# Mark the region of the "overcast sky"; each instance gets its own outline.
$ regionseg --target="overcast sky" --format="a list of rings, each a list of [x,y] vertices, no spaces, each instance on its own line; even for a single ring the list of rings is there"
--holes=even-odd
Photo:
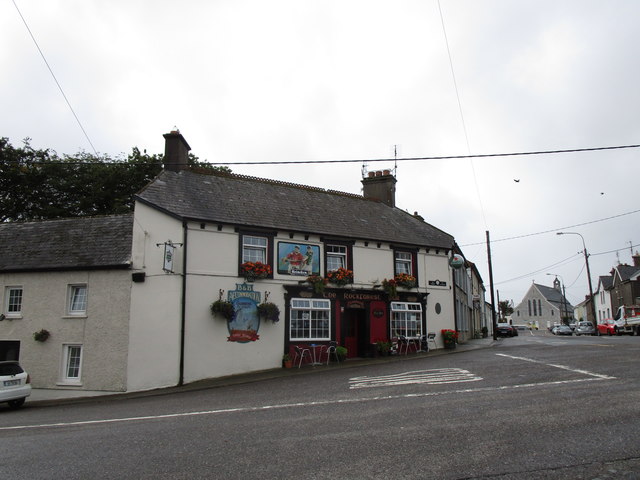
[[[177,126],[199,158],[213,162],[304,161],[391,158],[396,144],[399,158],[428,157],[556,150],[640,144],[640,2],[636,0],[452,0],[274,1],[244,0],[176,1],[8,0],[0,2],[0,134],[17,146],[28,136],[36,148],[52,148],[60,154],[94,150],[115,156],[137,146],[151,153],[164,152],[163,135]],[[397,162],[397,205],[454,236],[468,259],[476,263],[488,286],[486,231],[491,231],[494,284],[502,300],[520,301],[533,281],[551,286],[554,273],[563,277],[569,301],[575,305],[588,293],[582,242],[578,235],[556,236],[558,229],[582,233],[589,251],[593,286],[619,262],[631,263],[631,246],[640,244],[639,148],[581,153],[487,158]],[[231,166],[234,172],[356,193],[361,193],[362,162],[335,165]],[[91,142],[83,134],[15,7],[17,5]],[[368,162],[367,170],[395,167],[393,162]]]

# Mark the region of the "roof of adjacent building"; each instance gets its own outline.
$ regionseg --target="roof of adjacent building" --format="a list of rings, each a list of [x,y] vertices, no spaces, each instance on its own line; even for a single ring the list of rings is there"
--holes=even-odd
[[[620,281],[624,282],[629,280],[633,277],[640,271],[640,267],[627,265],[628,264],[621,264],[614,267],[614,271],[616,271],[620,280]]]
[[[129,266],[131,258],[133,214],[98,217],[88,217],[30,222],[10,222],[0,223],[0,271],[4,272],[112,268],[125,268]]]
[[[564,297],[560,291],[555,288],[542,285],[538,284],[534,284],[535,286],[548,302],[555,305],[559,308],[566,308],[569,313],[573,311],[573,307],[569,301]]]
[[[369,240],[447,249],[452,248],[454,240],[452,236],[400,209],[353,194],[265,179],[231,174],[207,174],[184,170],[177,172],[165,170],[136,197],[141,201],[181,219],[205,221],[250,228],[256,227],[324,235],[345,238]]]
[[[612,288],[613,286],[613,277],[612,275],[609,275],[605,276],[600,276],[599,279],[601,285],[604,290],[608,290]]]

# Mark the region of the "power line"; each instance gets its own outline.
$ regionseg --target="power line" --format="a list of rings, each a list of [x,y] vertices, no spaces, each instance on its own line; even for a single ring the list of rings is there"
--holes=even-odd
[[[556,228],[539,232],[532,233],[492,240],[491,242],[493,243],[523,238],[545,234],[569,229],[601,222],[640,212],[639,210],[632,211],[595,220],[572,225]],[[486,243],[484,242],[478,242],[461,245],[459,247],[465,247],[479,245]],[[609,251],[604,253],[610,253]]]
[[[15,1],[16,0],[12,0],[15,7],[25,26],[35,45],[46,65],[49,71],[60,91],[63,97],[80,128],[95,154],[98,155],[96,150],[88,135],[65,94],[53,71],[38,44],[25,19],[17,5]]]

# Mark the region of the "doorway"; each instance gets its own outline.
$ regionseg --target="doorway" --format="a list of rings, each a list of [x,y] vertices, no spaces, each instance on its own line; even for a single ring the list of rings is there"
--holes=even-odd
[[[363,309],[345,309],[344,316],[344,340],[345,346],[348,350],[347,355],[348,358],[363,357],[368,355],[369,351],[369,333],[366,321],[366,311]]]

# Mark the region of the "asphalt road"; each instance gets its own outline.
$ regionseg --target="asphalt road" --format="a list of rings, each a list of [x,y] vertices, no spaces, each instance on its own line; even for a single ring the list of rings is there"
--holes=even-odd
[[[640,354],[640,337],[558,337],[527,334],[502,340],[494,347],[457,354],[417,358],[409,356],[403,361],[349,368],[324,370],[309,374],[185,393],[122,399],[112,398],[59,406],[29,407],[15,411],[0,407],[0,479],[191,479],[196,478],[401,479],[571,479],[640,478],[640,371],[637,367]]]

